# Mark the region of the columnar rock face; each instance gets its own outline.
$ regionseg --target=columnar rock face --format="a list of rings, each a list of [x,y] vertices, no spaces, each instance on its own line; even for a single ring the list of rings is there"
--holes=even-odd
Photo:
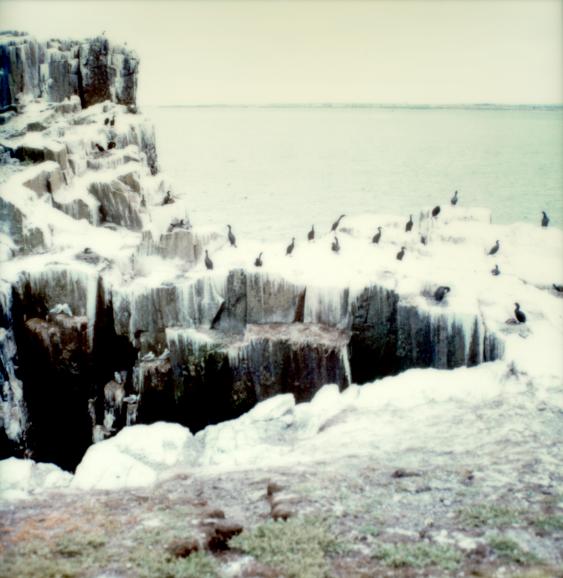
[[[415,367],[451,368],[495,359],[502,354],[502,344],[477,307],[439,307],[427,297],[426,280],[416,279],[415,289],[398,283],[408,272],[390,272],[386,264],[370,272],[368,259],[358,264],[340,254],[339,269],[328,263],[319,240],[307,248],[311,258],[293,267],[293,260],[280,261],[278,270],[251,268],[252,261],[242,247],[230,248],[222,231],[192,228],[185,202],[176,196],[158,172],[154,129],[134,108],[138,60],[132,51],[112,45],[104,36],[83,42],[53,40],[40,44],[26,35],[0,35],[0,55],[4,73],[0,78],[1,105],[18,109],[2,113],[1,156],[6,179],[0,185],[0,255],[4,279],[0,279],[0,342],[1,454],[32,452],[36,459],[53,461],[72,470],[89,443],[99,441],[136,422],[177,421],[194,430],[241,415],[260,401],[280,393],[290,393],[299,401],[309,400],[327,382],[342,388]],[[213,255],[217,268],[207,269],[202,260],[205,251]],[[371,245],[357,240],[360,251]],[[355,278],[366,271],[361,282]]]
[[[0,57],[3,73],[0,79],[0,108],[4,109],[12,105],[17,105],[20,94],[43,98],[50,102],[59,102],[74,95],[79,97],[83,108],[109,100],[119,104],[135,105],[137,84],[138,58],[135,53],[121,46],[114,46],[103,36],[81,42],[68,40],[52,40],[42,43],[24,34],[5,32],[0,35]]]

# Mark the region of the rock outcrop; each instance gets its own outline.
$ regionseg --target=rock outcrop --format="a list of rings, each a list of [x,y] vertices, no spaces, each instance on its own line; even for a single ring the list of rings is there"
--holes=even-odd
[[[483,314],[477,297],[438,306],[427,297],[430,280],[409,270],[408,258],[403,269],[394,271],[387,261],[356,264],[342,251],[339,275],[323,253],[322,240],[306,249],[312,253],[304,266],[289,267],[287,259],[272,269],[250,269],[251,260],[241,248],[231,249],[220,231],[192,227],[184,200],[177,198],[170,204],[170,186],[158,173],[154,130],[135,108],[137,59],[131,51],[111,45],[107,39],[37,42],[25,35],[0,35],[0,55],[7,71],[1,82],[2,107],[18,106],[6,113],[0,142],[7,176],[0,189],[0,238],[3,258],[1,359],[3,454],[33,453],[36,459],[52,461],[72,470],[90,443],[108,438],[127,425],[165,420],[186,424],[193,431],[236,417],[268,398],[286,392],[299,401],[310,400],[326,382],[340,389],[415,367],[451,368],[493,360],[503,354],[497,319]],[[205,249],[218,255],[215,269],[209,272],[201,262]],[[360,232],[347,228],[348,242],[364,247]]]

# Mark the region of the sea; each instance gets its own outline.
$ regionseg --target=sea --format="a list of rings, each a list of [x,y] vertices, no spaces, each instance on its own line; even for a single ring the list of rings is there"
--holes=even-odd
[[[193,225],[232,225],[237,234],[260,240],[287,240],[304,235],[314,223],[321,233],[341,214],[385,213],[406,216],[439,205],[448,204],[455,190],[459,190],[459,207],[489,207],[494,223],[530,222],[540,224],[542,209],[548,213],[552,226],[563,227],[563,107],[491,106],[447,107],[299,105],[291,106],[210,106],[148,107],[144,109],[155,125],[160,166],[172,184],[174,193],[186,199]]]

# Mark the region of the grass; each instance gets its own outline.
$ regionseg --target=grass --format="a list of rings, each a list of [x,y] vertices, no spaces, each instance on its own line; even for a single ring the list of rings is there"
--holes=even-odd
[[[554,532],[563,531],[563,515],[558,514],[556,515],[551,515],[543,516],[536,518],[533,522],[535,527],[542,530],[546,532]]]
[[[455,570],[461,561],[461,554],[456,550],[450,546],[440,545],[423,542],[415,543],[386,544],[381,543],[376,546],[373,553],[373,557],[381,561],[384,565],[396,568],[408,567],[421,568],[436,566],[446,570]]]
[[[520,565],[533,564],[541,562],[538,557],[533,554],[522,549],[514,540],[501,536],[493,536],[488,541],[490,546],[499,558],[507,562],[515,563]]]
[[[493,528],[502,528],[512,526],[521,522],[520,512],[511,508],[487,504],[479,504],[470,506],[459,511],[458,514],[460,520],[464,526],[472,528],[490,527]]]
[[[245,531],[231,540],[230,545],[252,556],[257,560],[283,573],[286,578],[325,578],[329,573],[329,566],[327,555],[337,550],[338,545],[331,535],[325,522],[314,519],[304,518],[294,518],[286,521],[269,521],[260,525],[249,531]]]
[[[166,550],[169,534],[149,530],[144,533],[144,539],[134,543],[132,547],[111,549],[111,543],[98,533],[84,533],[77,531],[54,539],[38,538],[28,539],[6,550],[0,560],[0,578],[72,578],[82,576],[88,571],[95,570],[100,573],[111,568],[115,571],[120,570],[128,574],[132,571],[140,578],[218,578],[219,574],[214,560],[209,554],[197,552],[186,558],[176,558]]]

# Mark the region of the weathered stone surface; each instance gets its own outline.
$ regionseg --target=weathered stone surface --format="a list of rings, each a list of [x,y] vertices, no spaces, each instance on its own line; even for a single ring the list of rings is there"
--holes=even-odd
[[[64,177],[60,165],[49,162],[38,166],[34,176],[33,176],[22,184],[34,191],[40,196],[47,194],[51,194],[59,190],[64,185]]]
[[[142,222],[140,214],[141,208],[139,195],[129,190],[124,184],[117,180],[113,180],[109,182],[92,182],[88,188],[89,193],[93,195],[100,203],[100,224],[111,223],[133,230],[138,230],[142,229]]]
[[[45,242],[44,235],[41,229],[34,227],[27,226],[25,215],[16,207],[8,201],[0,197],[0,232],[10,237],[18,249],[18,253],[25,254],[31,253],[45,249]]]

